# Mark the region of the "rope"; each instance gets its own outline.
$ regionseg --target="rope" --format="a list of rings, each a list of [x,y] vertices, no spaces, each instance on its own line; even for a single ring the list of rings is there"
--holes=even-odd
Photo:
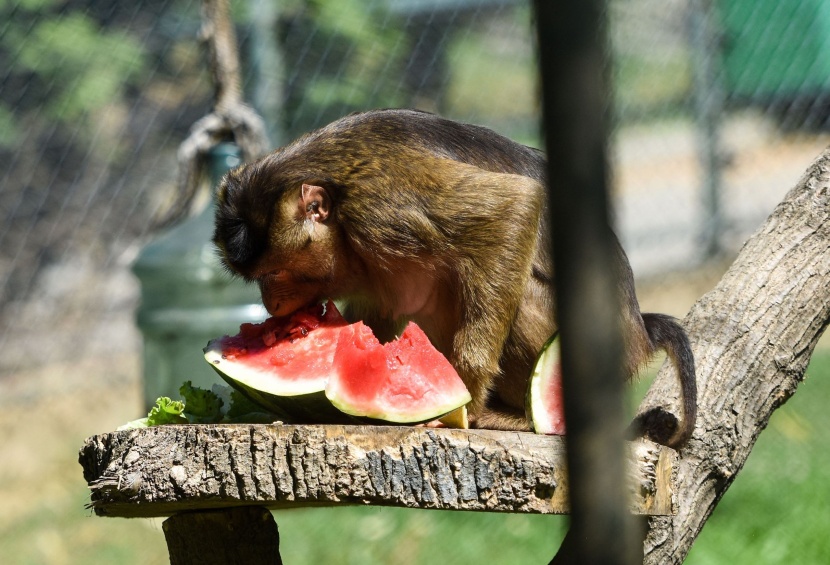
[[[269,145],[264,122],[255,110],[243,102],[239,58],[235,31],[230,15],[229,0],[202,0],[202,28],[199,35],[208,52],[208,59],[214,86],[214,96],[213,111],[195,122],[191,128],[189,136],[180,144],[177,155],[179,169],[176,201],[162,219],[157,222],[157,226],[162,227],[172,224],[187,214],[204,176],[208,153],[216,144],[226,141],[235,142],[241,149],[243,162],[253,160],[265,154]]]

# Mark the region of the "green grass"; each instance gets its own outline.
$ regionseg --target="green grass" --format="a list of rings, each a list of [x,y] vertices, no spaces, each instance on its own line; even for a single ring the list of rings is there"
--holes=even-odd
[[[773,415],[767,428],[760,436],[745,466],[714,512],[695,544],[687,560],[689,565],[722,564],[824,564],[830,562],[830,445],[830,411],[827,406],[830,395],[830,352],[823,350],[815,354],[807,373],[807,378],[790,401]]]
[[[80,469],[76,464],[73,472],[72,490],[67,490],[68,484],[60,486],[52,485],[47,492],[32,493],[32,506],[20,513],[20,519],[0,529],[0,545],[3,549],[3,562],[16,565],[79,564],[89,565],[165,563],[167,558],[164,537],[160,527],[160,521],[148,520],[100,519],[83,509],[89,498],[84,487],[78,488]]]
[[[560,544],[565,518],[553,516],[506,515],[463,512],[450,512],[371,507],[358,508],[295,510],[275,513],[281,536],[281,551],[284,561],[295,565],[325,563],[351,564],[394,563],[399,565],[427,563],[473,563],[486,561],[493,563],[547,563]]]

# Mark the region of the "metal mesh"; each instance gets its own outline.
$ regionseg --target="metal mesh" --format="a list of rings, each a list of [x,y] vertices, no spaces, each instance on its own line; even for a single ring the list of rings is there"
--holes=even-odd
[[[139,249],[154,237],[153,220],[170,205],[175,193],[177,148],[197,119],[210,111],[212,88],[198,40],[199,3],[191,0],[138,0],[129,3],[98,0],[5,0],[0,2],[0,315],[0,406],[104,388],[131,387],[139,377],[140,337],[133,320],[140,289],[129,268]],[[610,146],[614,164],[614,205],[617,230],[643,286],[661,295],[661,286],[682,277],[694,281],[696,269],[735,252],[830,140],[830,4],[821,0],[612,0],[609,5],[612,40],[615,126]],[[538,146],[538,99],[530,7],[524,2],[504,0],[253,0],[233,3],[248,99],[265,118],[275,147],[351,111],[381,107],[413,106],[491,127],[519,141]],[[665,302],[646,293],[643,301],[681,315],[692,303],[681,298]]]

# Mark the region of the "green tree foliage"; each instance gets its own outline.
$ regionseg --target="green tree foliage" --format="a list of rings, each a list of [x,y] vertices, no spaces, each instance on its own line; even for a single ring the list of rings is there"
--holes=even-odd
[[[349,112],[379,106],[407,106],[407,96],[400,88],[400,73],[410,48],[403,23],[385,11],[368,9],[363,0],[341,0],[337,2],[322,0],[296,0],[286,4],[281,11],[278,27],[278,38],[287,66],[287,80],[284,102],[285,129],[291,138],[329,122]]]
[[[125,33],[118,31],[102,29],[86,15],[76,12],[64,16],[41,20],[29,33],[25,41],[10,34],[12,41],[21,45],[17,61],[19,66],[36,74],[51,87],[55,94],[49,98],[46,109],[50,118],[67,121],[76,120],[84,114],[117,99],[128,85],[134,83],[146,66],[141,44]]]
[[[140,42],[123,31],[105,28],[81,10],[69,10],[53,0],[3,0],[0,4],[0,20],[7,21],[0,38],[0,49],[7,68],[4,80],[18,82],[26,90],[20,100],[0,100],[0,145],[9,146],[16,142],[27,117],[35,117],[78,128],[83,132],[79,119],[120,99],[129,87],[136,84],[146,67],[146,55]]]

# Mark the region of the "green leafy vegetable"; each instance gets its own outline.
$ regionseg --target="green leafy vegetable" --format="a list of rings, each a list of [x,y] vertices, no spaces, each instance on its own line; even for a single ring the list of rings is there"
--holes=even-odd
[[[260,413],[266,412],[266,410],[252,401],[235,389],[230,389],[230,397],[231,399],[230,406],[226,414],[227,418],[232,419],[243,417],[247,414]]]
[[[161,397],[156,400],[156,403],[150,411],[147,418],[147,425],[150,426],[166,424],[185,424],[189,422],[183,414],[185,406],[182,401],[175,401],[167,397]]]
[[[193,386],[191,381],[185,381],[178,391],[183,399],[175,401],[167,397],[159,397],[147,417],[131,421],[117,428],[118,431],[167,424],[251,423],[270,423],[278,421],[279,417],[256,404],[237,391],[227,386],[215,384],[208,390]]]
[[[192,381],[187,381],[180,387],[179,392],[184,400],[184,415],[187,419],[189,423],[217,423],[221,421],[223,417],[222,408],[224,403],[222,399],[212,391],[192,386]]]
[[[148,417],[144,417],[126,423],[118,427],[115,431],[120,431],[124,430],[144,428],[148,427]]]

